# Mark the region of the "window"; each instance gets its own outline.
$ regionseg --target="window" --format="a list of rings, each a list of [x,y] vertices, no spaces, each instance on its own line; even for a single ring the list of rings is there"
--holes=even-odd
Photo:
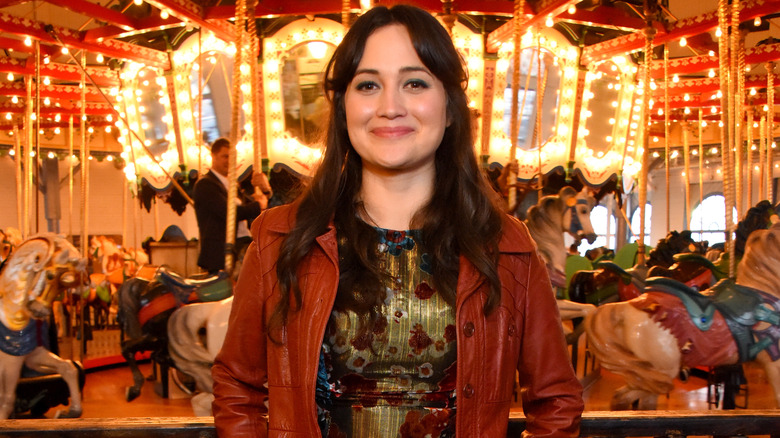
[[[615,234],[617,225],[615,216],[610,213],[608,208],[601,205],[596,205],[591,212],[590,218],[594,231],[598,237],[593,244],[588,244],[588,241],[583,241],[578,248],[579,253],[584,256],[589,249],[601,247],[606,247],[614,250],[616,246]]]
[[[647,203],[645,209],[645,211],[644,245],[651,246],[651,240],[650,236],[651,232],[652,214],[652,205]],[[632,234],[629,240],[631,242],[637,241],[640,229],[640,209],[636,208],[631,217],[631,226]]]
[[[725,242],[725,199],[723,195],[717,194],[707,196],[693,211],[691,215],[690,229],[692,232],[692,238],[697,241],[707,240],[710,245]],[[737,220],[737,214],[736,209],[733,209],[733,220],[735,224]]]

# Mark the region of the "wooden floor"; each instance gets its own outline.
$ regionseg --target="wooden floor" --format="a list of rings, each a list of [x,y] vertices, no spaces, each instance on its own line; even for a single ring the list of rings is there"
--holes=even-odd
[[[127,365],[116,365],[88,370],[83,395],[83,418],[193,416],[189,398],[171,382],[169,399],[160,397],[160,381],[146,381],[140,397],[130,403],[125,400],[125,388],[132,384],[132,377]],[[583,360],[579,360],[578,374],[586,385],[584,394],[587,411],[609,410],[609,403],[612,392],[623,384],[620,377],[604,370],[600,370],[584,375]],[[707,382],[701,377],[690,377],[686,383],[676,381],[674,390],[667,395],[659,398],[658,409],[671,410],[685,409],[696,410],[706,410],[710,408],[707,402]],[[775,409],[774,397],[767,383],[764,371],[755,364],[745,364],[744,368],[747,379],[747,409]],[[147,360],[141,364],[141,369],[145,376],[152,376],[152,364]],[[741,395],[737,400],[738,405],[743,405],[746,401]],[[53,418],[55,410],[50,410],[45,416]]]

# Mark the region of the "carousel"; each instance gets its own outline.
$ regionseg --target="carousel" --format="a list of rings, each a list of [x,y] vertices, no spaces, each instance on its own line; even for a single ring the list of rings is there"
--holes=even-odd
[[[503,198],[508,212],[525,221],[548,267],[576,371],[586,385],[607,373],[620,377],[623,385],[611,396],[611,409],[657,409],[658,396],[671,393],[683,377],[704,378],[716,408],[737,408],[747,386],[742,364],[758,362],[776,407],[780,407],[780,265],[777,196],[775,65],[780,58],[780,0],[490,0],[407,0],[435,14],[450,33],[468,71],[467,93],[473,118],[474,148],[486,175]],[[293,202],[323,155],[321,135],[329,104],[322,87],[324,67],[353,20],[372,6],[398,3],[381,0],[266,1],[134,0],[0,0],[0,189],[3,248],[0,275],[0,331],[17,341],[0,353],[3,380],[0,417],[42,416],[53,407],[61,417],[80,417],[86,374],[107,367],[129,367],[133,374],[122,397],[128,403],[140,396],[146,378],[137,363],[151,363],[161,399],[174,390],[192,397],[193,415],[210,415],[211,363],[224,337],[233,281],[242,264],[240,254],[226,253],[224,273],[209,276],[196,265],[199,247],[192,188],[211,166],[210,144],[219,137],[230,139],[229,199],[254,172],[266,173],[273,191],[269,206]],[[234,244],[236,207],[229,202],[227,241]]]

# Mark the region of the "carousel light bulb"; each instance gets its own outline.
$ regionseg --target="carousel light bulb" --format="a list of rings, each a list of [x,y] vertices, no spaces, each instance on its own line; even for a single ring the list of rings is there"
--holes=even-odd
[[[50,59],[47,55],[46,57],[44,57],[43,62],[46,66],[47,65],[50,63]]]
[[[13,96],[11,100],[13,104],[14,103],[15,104],[19,102],[19,100],[17,96]]]
[[[576,6],[573,4],[572,4],[568,7],[567,11],[570,15],[574,15],[572,14],[576,13]]]
[[[753,20],[753,24],[756,28],[757,27],[761,26],[761,17],[755,17],[754,22]]]
[[[687,44],[687,39],[684,37],[682,37],[679,41],[680,48],[681,47],[685,47]]]
[[[674,83],[678,83],[679,82],[679,78],[678,74],[674,74],[672,78],[672,80]]]
[[[14,149],[10,149],[9,151],[9,155],[11,156],[15,156],[15,151]],[[9,131],[9,135],[13,136],[13,131]]]
[[[717,108],[714,106],[712,107],[711,108],[711,113],[714,114],[717,112]]]
[[[706,121],[702,121],[702,127],[707,127],[707,123]]]
[[[139,6],[143,4],[143,0],[133,0],[133,3],[137,6]]]
[[[102,63],[104,62],[104,58],[102,54],[98,54],[96,58],[96,62],[98,63]]]
[[[8,112],[10,113],[7,113],[5,118],[8,120],[12,120],[12,113]]]
[[[169,14],[167,10],[162,10],[160,13],[160,18],[164,20],[168,19],[169,18]]]
[[[715,77],[715,73],[714,69],[710,69],[708,73],[708,76],[711,78]]]
[[[14,76],[13,73],[8,73],[7,78],[8,81],[12,81],[14,80]]]
[[[31,37],[27,36],[26,36],[24,40],[24,45],[29,47],[30,45],[31,47],[32,43]]]
[[[548,27],[553,27],[554,23],[553,19],[551,15],[548,15],[546,19],[545,24]]]
[[[768,111],[768,105],[765,104],[763,107],[763,111],[766,111],[764,112]]]
[[[51,81],[50,81],[49,77],[44,77],[43,82],[44,85],[50,85]]]
[[[719,28],[717,29],[716,30],[715,35],[718,39],[719,38],[722,36],[722,32],[720,28]]]
[[[91,126],[87,129],[88,133],[92,134],[94,131],[93,126],[92,128]]]
[[[689,101],[690,99],[690,95],[687,93],[685,93],[683,99],[684,97],[684,101]]]
[[[708,56],[713,57],[715,56],[715,54],[714,50],[709,50],[708,52]]]
[[[32,120],[36,120],[37,118],[36,113],[32,112],[34,113],[31,113],[30,118]]]
[[[107,133],[111,133],[112,129],[110,125],[109,125],[105,127],[105,132]]]
[[[50,97],[46,97],[44,100],[44,105],[49,106],[51,103],[50,99],[48,98]]]
[[[686,114],[686,115],[691,113],[691,111],[689,107],[685,107],[684,110],[684,114]]]
[[[61,131],[59,127],[57,127],[54,129],[54,133],[56,134],[60,134]]]
[[[757,93],[757,92],[755,88],[751,88],[750,90],[750,94],[751,96],[755,96]]]
[[[67,55],[69,52],[68,48],[66,47],[62,47],[61,52],[62,54]]]

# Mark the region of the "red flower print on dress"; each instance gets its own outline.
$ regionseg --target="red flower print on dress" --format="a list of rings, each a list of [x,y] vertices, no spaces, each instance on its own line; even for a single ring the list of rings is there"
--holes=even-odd
[[[413,331],[409,332],[413,334],[409,339],[409,346],[414,350],[415,354],[419,355],[426,349],[433,344],[433,341],[427,334],[424,330],[421,324],[418,323],[414,325]]]
[[[423,281],[416,287],[414,293],[417,298],[421,300],[425,300],[429,299],[434,295],[435,291],[427,282]]]
[[[447,412],[443,410],[432,410],[431,412],[424,415],[419,411],[411,411],[407,413],[405,421],[401,426],[399,432],[402,438],[415,438],[438,437],[447,426],[449,416]]]
[[[454,325],[450,324],[445,327],[444,334],[444,338],[448,343],[452,342],[456,340],[456,329]]]

